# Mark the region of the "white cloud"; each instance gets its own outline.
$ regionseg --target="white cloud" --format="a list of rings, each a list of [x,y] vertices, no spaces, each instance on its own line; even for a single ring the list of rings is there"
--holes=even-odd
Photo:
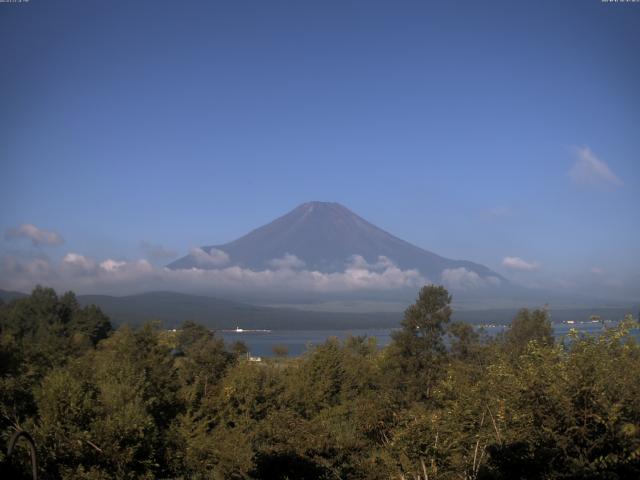
[[[361,255],[353,255],[344,272],[328,274],[321,274],[326,276],[326,280],[332,282],[331,289],[335,289],[334,285],[339,286],[335,291],[346,289],[350,290],[357,289],[371,289],[375,290],[394,289],[410,287],[411,288],[416,288],[430,282],[415,269],[402,270],[394,264],[391,260],[384,256],[379,256],[374,263],[368,263]],[[320,274],[318,272],[310,272],[314,274]]]
[[[363,269],[377,271],[383,271],[389,268],[395,267],[395,263],[385,256],[378,256],[374,263],[369,263],[363,256],[359,255],[352,255],[347,259],[346,268],[349,269]]]
[[[269,266],[275,269],[300,269],[305,267],[305,262],[300,259],[295,255],[287,253],[283,257],[274,259],[268,262]]]
[[[213,248],[208,252],[201,248],[196,248],[190,249],[190,254],[193,258],[197,266],[205,268],[219,267],[229,263],[230,259],[228,254],[221,250]]]
[[[65,255],[62,260],[61,268],[69,272],[83,274],[89,274],[95,271],[97,265],[94,260],[81,254],[70,252]]]
[[[293,255],[283,263],[276,262],[277,268],[257,271],[236,266],[221,266],[214,268],[197,268],[178,270],[155,267],[145,260],[129,261],[118,261],[109,258],[101,262],[77,253],[67,253],[58,265],[46,263],[46,267],[39,270],[32,267],[28,268],[17,259],[5,260],[0,276],[0,287],[25,291],[39,283],[52,286],[60,290],[71,289],[81,293],[95,292],[120,294],[156,290],[167,290],[197,293],[236,291],[241,288],[244,292],[303,292],[340,293],[348,291],[378,291],[408,288],[416,289],[430,282],[414,269],[402,270],[385,257],[379,257],[374,263],[369,263],[361,257],[353,257],[342,272],[326,273],[304,269],[300,260],[296,262]],[[225,254],[215,261],[229,260]],[[297,264],[298,269],[288,268]]]
[[[484,287],[494,286],[498,286],[501,282],[499,278],[494,276],[482,277],[475,272],[462,267],[458,268],[450,269],[446,269],[442,271],[441,276],[442,283],[448,288],[460,290],[466,290]]]
[[[116,261],[112,259],[108,259],[100,263],[100,268],[106,271],[111,272],[117,271],[119,269],[125,266],[126,266],[126,262],[122,261]]]
[[[59,245],[65,242],[62,236],[55,232],[51,231],[42,230],[32,224],[23,224],[19,226],[8,230],[5,232],[5,239],[26,238],[31,240],[32,244],[37,246],[42,245]]]
[[[514,257],[508,256],[503,259],[502,263],[503,267],[515,270],[526,271],[530,271],[538,269],[540,266],[539,262],[533,261],[527,261],[519,257]]]
[[[369,264],[363,256],[359,255],[351,255],[347,260],[347,268],[356,269],[369,269]]]
[[[416,288],[428,282],[417,270],[402,270],[381,256],[373,265],[368,263],[361,257],[356,257],[347,266],[343,272],[325,273],[311,270],[286,268],[268,269],[258,271],[236,266],[214,269],[190,269],[178,270],[162,269],[162,276],[164,280],[184,286],[189,285],[195,288],[203,287],[257,289],[269,291],[278,290],[320,292],[340,292],[358,290],[379,290],[405,288],[405,287]],[[277,266],[283,266],[278,261]]]
[[[606,163],[598,158],[588,147],[574,147],[573,149],[576,156],[576,160],[571,169],[569,174],[573,181],[577,184],[585,186],[619,186],[623,184],[622,180],[614,174]]]
[[[603,269],[595,266],[591,268],[591,273],[595,274],[596,275],[602,275],[605,273]]]

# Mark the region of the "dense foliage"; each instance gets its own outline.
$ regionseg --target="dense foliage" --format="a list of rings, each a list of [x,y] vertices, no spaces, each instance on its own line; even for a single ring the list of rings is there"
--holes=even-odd
[[[80,308],[72,292],[58,297],[52,289],[36,288],[30,297],[0,305],[0,426],[4,441],[18,428],[31,432],[37,445],[42,478],[87,479],[127,478],[240,479],[640,479],[640,350],[629,330],[635,326],[631,318],[596,337],[574,334],[556,343],[546,311],[521,311],[506,334],[492,339],[477,334],[470,326],[450,321],[450,296],[443,287],[423,287],[389,346],[380,350],[371,338],[352,337],[343,342],[332,338],[297,358],[288,358],[284,349],[278,349],[276,358],[258,363],[247,361],[243,344],[228,345],[206,328],[187,321],[178,332],[166,332],[156,324],[113,330],[107,318],[95,307]],[[12,459],[28,472],[26,455]]]

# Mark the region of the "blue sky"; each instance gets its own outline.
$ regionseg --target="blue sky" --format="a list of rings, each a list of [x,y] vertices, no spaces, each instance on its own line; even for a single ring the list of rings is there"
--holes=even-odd
[[[598,0],[509,2],[285,2],[237,1],[129,2],[32,0],[21,4],[0,4],[0,163],[0,230],[0,256],[13,259],[40,258],[53,263],[72,251],[92,258],[134,261],[149,254],[142,241],[184,255],[191,247],[227,242],[309,200],[337,201],[393,234],[444,256],[480,262],[524,284],[581,286],[585,277],[614,290],[638,282],[640,221],[637,185],[640,179],[640,4],[608,4]],[[35,241],[23,224],[59,234],[65,241]],[[6,287],[10,273],[1,274]]]

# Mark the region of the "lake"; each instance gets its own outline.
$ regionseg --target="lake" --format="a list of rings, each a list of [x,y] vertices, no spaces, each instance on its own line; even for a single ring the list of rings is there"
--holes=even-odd
[[[233,331],[217,331],[216,333],[230,343],[237,341],[242,341],[247,345],[252,356],[267,357],[273,356],[273,346],[286,346],[290,356],[298,356],[305,352],[308,346],[318,345],[333,337],[343,340],[349,336],[364,336],[376,338],[377,344],[381,347],[388,345],[391,340],[391,333],[394,329],[352,329],[350,330],[275,330],[268,332],[255,332],[247,331],[238,333]],[[587,322],[571,324],[561,323],[553,325],[556,337],[563,337],[572,328],[584,333],[597,334],[603,329],[600,323]],[[507,327],[501,325],[493,326],[484,326],[484,331],[490,335],[494,335],[504,330]],[[609,327],[614,323],[607,323]]]

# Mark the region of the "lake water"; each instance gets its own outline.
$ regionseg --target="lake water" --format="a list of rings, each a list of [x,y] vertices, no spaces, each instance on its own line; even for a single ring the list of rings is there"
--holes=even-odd
[[[247,345],[252,356],[268,357],[273,356],[273,347],[278,346],[286,346],[290,356],[298,356],[305,352],[309,346],[318,345],[333,337],[343,340],[349,336],[364,336],[376,338],[378,346],[383,347],[390,343],[392,329],[353,329],[351,330],[274,330],[270,332],[244,332],[238,333],[231,331],[220,331],[216,332],[227,342],[242,341]],[[554,332],[557,338],[567,334],[572,327],[580,332],[596,334],[602,331],[602,325],[598,323],[582,323],[568,324],[554,324]],[[487,334],[494,335],[504,330],[506,326],[489,326],[484,328]]]

